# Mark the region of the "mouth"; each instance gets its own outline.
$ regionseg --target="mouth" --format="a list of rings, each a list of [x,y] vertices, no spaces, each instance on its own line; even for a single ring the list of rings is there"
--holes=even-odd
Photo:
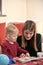
[[[27,39],[31,39],[32,38],[26,37]]]

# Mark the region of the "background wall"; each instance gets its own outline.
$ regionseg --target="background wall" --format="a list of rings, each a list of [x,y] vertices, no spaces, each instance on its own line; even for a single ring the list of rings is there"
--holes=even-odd
[[[3,0],[3,4],[2,2],[3,6],[2,8],[3,10],[3,14],[6,14],[7,15],[6,19],[7,23],[10,22],[18,21],[22,21],[26,20],[26,0]]]
[[[35,21],[36,23],[37,28],[37,32],[42,34],[43,35],[42,25],[43,23],[43,0],[2,0],[2,10],[3,16],[5,14],[7,16],[3,17],[0,17],[0,23],[7,22],[5,23],[14,22],[25,22],[25,20],[30,19]]]
[[[27,0],[27,19],[31,19],[35,21],[37,26],[37,32],[38,32],[42,33],[42,29],[43,17],[43,0]]]

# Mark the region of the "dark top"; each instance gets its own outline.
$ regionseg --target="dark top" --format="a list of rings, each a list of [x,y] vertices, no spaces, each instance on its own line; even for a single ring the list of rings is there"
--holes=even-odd
[[[35,49],[30,46],[30,42],[32,40],[29,40],[28,42],[27,40],[27,45],[25,49],[26,50],[30,53],[30,56],[34,56],[37,57],[37,51],[35,51]],[[17,41],[20,47],[21,47],[21,43],[22,39],[21,41],[22,37],[23,36],[19,36],[17,39]]]
[[[38,50],[38,52],[41,52],[43,50],[41,48],[42,38],[40,33],[37,33],[36,36],[36,42]]]
[[[8,56],[12,58],[18,55],[16,54],[19,53],[27,53],[27,51],[23,49],[19,46],[17,42],[14,42],[14,44],[10,44],[10,42],[6,40],[5,40],[2,46],[2,53],[7,55]]]

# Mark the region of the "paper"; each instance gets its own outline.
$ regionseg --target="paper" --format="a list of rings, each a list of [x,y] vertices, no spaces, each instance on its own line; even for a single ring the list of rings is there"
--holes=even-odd
[[[25,57],[23,58],[19,58],[18,61],[22,63],[29,62],[33,60],[38,60],[40,58],[36,57]]]

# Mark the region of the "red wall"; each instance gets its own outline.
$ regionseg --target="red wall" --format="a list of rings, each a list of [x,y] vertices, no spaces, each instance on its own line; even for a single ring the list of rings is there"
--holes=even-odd
[[[5,25],[7,24],[3,23],[0,23],[0,45],[5,39]],[[19,30],[19,35],[23,34],[22,33],[22,28],[24,24],[25,23],[14,23],[14,25],[16,25]]]
[[[2,43],[5,38],[5,23],[0,23],[0,45]]]

